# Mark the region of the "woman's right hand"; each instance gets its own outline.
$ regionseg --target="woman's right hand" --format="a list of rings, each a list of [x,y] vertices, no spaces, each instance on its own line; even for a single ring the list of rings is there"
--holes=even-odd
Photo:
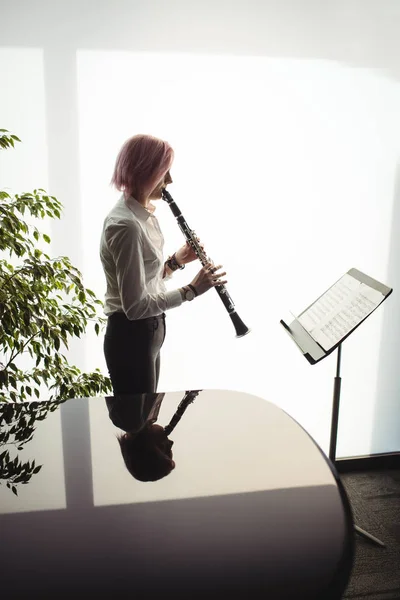
[[[198,296],[204,293],[213,287],[227,283],[227,280],[222,279],[226,274],[226,272],[217,273],[217,271],[222,268],[222,265],[217,265],[216,267],[213,263],[208,263],[200,270],[190,284],[195,288]]]

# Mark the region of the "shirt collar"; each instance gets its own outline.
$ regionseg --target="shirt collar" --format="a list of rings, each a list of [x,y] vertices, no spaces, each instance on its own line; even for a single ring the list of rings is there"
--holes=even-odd
[[[149,203],[149,209],[144,208],[136,199],[131,196],[126,199],[122,194],[122,200],[131,211],[137,216],[139,220],[143,221],[147,221],[147,220],[154,212],[156,208],[154,204]]]

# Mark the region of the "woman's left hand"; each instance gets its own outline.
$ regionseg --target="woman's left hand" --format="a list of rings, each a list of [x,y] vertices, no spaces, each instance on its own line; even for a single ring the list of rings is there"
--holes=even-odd
[[[190,263],[198,258],[195,252],[189,243],[190,242],[186,242],[186,244],[179,249],[175,254],[177,262],[181,265]],[[200,243],[200,239],[196,238],[202,250],[204,250],[204,246]]]

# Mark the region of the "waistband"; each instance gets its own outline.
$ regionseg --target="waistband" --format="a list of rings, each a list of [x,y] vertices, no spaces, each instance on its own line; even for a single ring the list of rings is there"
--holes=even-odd
[[[165,313],[162,313],[159,315],[154,316],[141,319],[133,320],[131,320],[127,318],[125,313],[123,312],[115,312],[108,316],[108,319],[110,319],[114,321],[121,320],[131,322],[151,322],[165,320]]]

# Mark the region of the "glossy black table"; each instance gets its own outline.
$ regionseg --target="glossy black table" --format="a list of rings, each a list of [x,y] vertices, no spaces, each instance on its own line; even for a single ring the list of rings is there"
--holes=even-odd
[[[309,435],[289,415],[271,403],[254,395],[224,390],[207,390],[113,398],[70,399],[59,406],[41,403],[1,406],[0,468],[2,475],[0,490],[0,536],[1,594],[5,599],[95,597],[173,598],[290,599],[325,600],[341,598],[350,575],[354,552],[354,537],[351,510],[336,470]],[[18,496],[5,486],[13,480]],[[26,443],[31,427],[35,429],[32,440]],[[19,450],[15,444],[8,445],[17,435]]]

